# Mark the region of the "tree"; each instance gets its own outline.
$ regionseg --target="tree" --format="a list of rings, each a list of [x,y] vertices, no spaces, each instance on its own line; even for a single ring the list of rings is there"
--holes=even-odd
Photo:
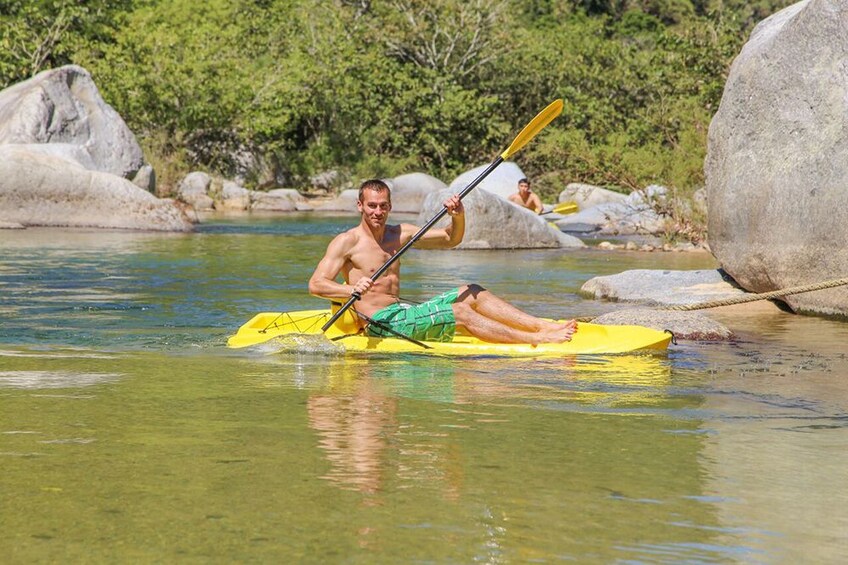
[[[88,2],[79,2],[72,0],[0,0],[0,88],[32,76],[45,69],[63,65],[72,62],[74,54],[85,49],[95,49],[101,44],[112,41],[119,19],[133,8],[133,0],[96,0]]]
[[[506,50],[504,39],[508,36],[503,27],[506,5],[506,0],[389,0],[376,15],[381,19],[380,26],[375,31],[382,34],[389,55],[464,83]]]

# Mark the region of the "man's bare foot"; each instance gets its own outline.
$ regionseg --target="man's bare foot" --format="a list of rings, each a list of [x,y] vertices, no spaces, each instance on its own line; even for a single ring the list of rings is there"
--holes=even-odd
[[[575,332],[576,330],[576,323],[573,327],[569,327],[561,328],[555,331],[547,332],[541,332],[537,334],[539,343],[561,343],[569,341]]]
[[[564,329],[553,334],[557,340],[556,342],[559,343],[570,341],[572,337],[576,330],[576,324],[574,327],[568,326],[564,328]]]
[[[570,329],[575,330],[577,324],[575,320],[571,320],[564,322],[557,322],[544,320],[544,327],[540,329],[540,331],[547,332],[555,332],[560,331],[566,329]]]

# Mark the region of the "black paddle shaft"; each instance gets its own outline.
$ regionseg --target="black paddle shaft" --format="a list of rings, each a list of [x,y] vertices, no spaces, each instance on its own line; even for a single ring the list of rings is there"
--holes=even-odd
[[[444,207],[415,234],[384,264],[370,277],[372,281],[375,281],[395,262],[444,216],[449,211]],[[458,194],[460,201],[477,186],[485,178],[504,161],[503,156],[500,156],[494,161],[466,187]],[[361,298],[360,292],[353,292],[347,301],[339,309],[322,327],[322,331],[326,332],[333,324],[340,317],[352,306],[355,301]]]

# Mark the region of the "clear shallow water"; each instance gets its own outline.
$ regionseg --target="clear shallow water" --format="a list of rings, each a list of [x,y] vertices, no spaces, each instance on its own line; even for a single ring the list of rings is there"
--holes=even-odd
[[[225,349],[225,338],[255,312],[320,307],[322,301],[304,296],[304,284],[329,239],[352,219],[300,216],[209,222],[193,235],[54,230],[0,231],[0,552],[10,561],[134,561],[555,562],[655,562],[834,563],[848,559],[848,369],[846,324],[759,310],[714,314],[739,335],[730,343],[682,343],[663,356],[635,355],[554,360],[444,359],[423,356],[354,358],[315,353],[264,354]],[[560,317],[594,315],[620,306],[581,299],[576,292],[589,277],[635,268],[695,269],[715,266],[706,255],[590,252],[412,252],[404,260],[405,296],[416,300],[467,281],[478,281],[534,313]]]

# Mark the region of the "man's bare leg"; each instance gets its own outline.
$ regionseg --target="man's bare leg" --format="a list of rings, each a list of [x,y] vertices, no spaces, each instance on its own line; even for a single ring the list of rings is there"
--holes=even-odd
[[[532,332],[549,331],[557,331],[569,328],[574,329],[577,325],[572,321],[564,324],[560,324],[539,318],[526,313],[498,297],[478,284],[472,284],[461,287],[456,301],[469,305],[476,311],[484,316],[516,329]]]
[[[546,329],[535,331],[524,330],[507,325],[499,321],[481,314],[468,304],[461,302],[455,302],[452,306],[457,324],[479,339],[494,343],[526,343],[530,344],[549,343],[559,343],[568,341],[575,330],[569,327],[556,329]]]

